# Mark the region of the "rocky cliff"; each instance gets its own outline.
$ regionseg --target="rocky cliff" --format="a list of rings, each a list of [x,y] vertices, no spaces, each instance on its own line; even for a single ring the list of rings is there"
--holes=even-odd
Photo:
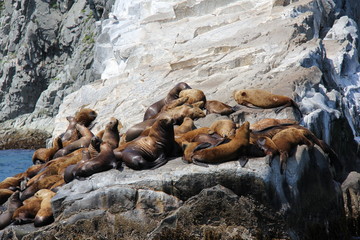
[[[252,123],[265,117],[290,118],[298,120],[331,146],[338,154],[343,168],[332,169],[325,154],[318,148],[298,147],[295,155],[290,159],[286,173],[281,176],[277,158],[270,168],[264,159],[252,159],[243,169],[236,161],[203,168],[182,163],[180,159],[175,159],[157,170],[136,172],[126,168],[122,171],[113,170],[95,175],[84,181],[75,181],[64,186],[53,199],[56,222],[37,231],[32,226],[10,227],[1,232],[3,238],[46,239],[259,239],[283,238],[288,239],[348,239],[350,235],[357,236],[359,232],[358,189],[355,176],[352,184],[339,185],[351,171],[360,171],[358,147],[359,125],[359,42],[360,4],[354,0],[247,1],[225,0],[203,0],[137,1],[114,0],[110,13],[98,21],[91,19],[88,24],[74,29],[64,22],[64,15],[71,19],[80,12],[82,22],[92,11],[85,1],[63,2],[68,8],[52,8],[48,2],[47,11],[57,15],[65,32],[62,38],[56,34],[54,46],[44,41],[55,54],[55,47],[71,46],[74,52],[69,52],[63,47],[57,50],[70,58],[54,57],[34,65],[49,69],[61,59],[63,65],[51,74],[45,69],[44,74],[60,78],[38,90],[38,98],[27,111],[20,103],[15,115],[7,115],[11,106],[3,109],[4,119],[23,113],[30,113],[3,124],[7,126],[23,126],[46,130],[56,136],[63,132],[67,125],[66,116],[72,115],[80,108],[86,106],[97,111],[98,117],[92,130],[96,132],[102,129],[111,115],[122,121],[124,131],[134,124],[140,122],[147,107],[164,96],[168,90],[181,81],[204,91],[208,100],[216,99],[232,105],[236,104],[231,95],[233,90],[245,88],[259,88],[291,97],[299,103],[303,119],[290,109],[277,114],[272,111],[249,111],[243,108],[230,117],[239,124],[247,120]],[[15,56],[6,66],[11,66],[23,82],[27,78],[19,76],[28,72],[15,69],[25,68],[30,61],[19,61],[32,55]],[[98,35],[86,48],[86,32],[79,31],[86,26],[96,27]],[[2,74],[3,86],[17,86],[17,75]],[[5,99],[25,99],[14,90],[2,93]],[[14,4],[5,7],[20,15],[22,3]],[[50,115],[44,118],[37,112],[49,108]],[[195,122],[199,126],[208,124],[206,119]],[[97,2],[97,6],[111,9],[106,4]],[[35,7],[28,15],[37,16]],[[70,37],[80,44],[73,46]],[[7,10],[7,19],[11,19],[11,11]],[[78,11],[69,12],[78,5]],[[10,46],[13,41],[4,41]]]

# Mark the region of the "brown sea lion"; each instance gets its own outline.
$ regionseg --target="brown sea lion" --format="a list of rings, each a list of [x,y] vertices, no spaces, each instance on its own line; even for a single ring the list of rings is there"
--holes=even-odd
[[[88,177],[94,174],[112,169],[117,168],[119,163],[115,157],[113,150],[113,146],[106,142],[103,142],[100,147],[100,153],[95,157],[83,162],[79,162],[75,167],[69,166],[72,169],[69,172],[68,168],[65,170],[64,179],[67,183],[71,179],[76,178],[80,179]]]
[[[66,117],[66,118],[69,123],[67,128],[64,133],[60,135],[62,142],[62,147],[65,147],[71,143],[79,139],[80,138],[80,134],[76,128],[77,121],[76,123],[75,117],[70,116]]]
[[[195,119],[205,117],[205,113],[199,107],[195,107],[191,105],[182,105],[177,107],[167,110],[169,111],[161,112],[160,114],[156,115],[156,119],[153,119],[148,119],[131,127],[126,133],[126,141],[128,142],[135,139],[136,138],[142,134],[143,132],[154,124],[155,120],[161,118],[171,117],[174,121],[174,124],[182,124],[183,121],[185,117],[190,117],[191,119]],[[144,134],[145,136],[148,134]]]
[[[38,191],[42,189],[49,189],[55,184],[63,179],[63,176],[61,175],[56,174],[54,175],[46,176],[42,178],[41,178],[30,185],[28,185],[26,189],[23,190],[20,194],[20,199],[23,200],[27,199],[32,196]]]
[[[14,222],[14,224],[24,224],[28,223],[33,222],[35,217],[41,206],[41,201],[43,200],[37,197],[33,196],[23,201],[23,206],[20,207],[15,210],[12,219]]]
[[[220,163],[237,159],[238,158],[247,154],[247,148],[249,144],[250,131],[249,128],[250,125],[249,122],[245,122],[241,127],[236,130],[235,137],[227,143],[222,144],[215,147],[203,149],[195,151],[191,157],[191,159],[194,163],[198,162],[213,163]]]
[[[174,100],[178,98],[179,96],[180,91],[181,91],[185,89],[191,89],[191,87],[187,84],[185,82],[181,82],[177,84],[176,83],[175,87],[171,89],[168,93],[166,97],[156,102],[149,106],[147,110],[145,112],[143,120],[145,121],[146,120],[160,112],[162,108],[165,104],[169,103]]]
[[[82,125],[78,124],[77,123],[76,127],[80,134],[81,134],[81,138],[73,142],[67,146],[57,151],[53,157],[55,159],[59,157],[64,156],[80,148],[88,147],[90,143],[92,137],[94,136],[92,132],[86,127]]]
[[[224,103],[217,100],[207,100],[205,105],[206,113],[207,114],[215,113],[216,114],[225,115],[229,115],[239,109],[237,106],[232,107]]]
[[[41,164],[50,161],[53,157],[56,152],[63,147],[62,145],[62,141],[60,137],[56,137],[53,142],[53,146],[50,148],[40,148],[35,151],[32,157],[32,160],[33,164]]]
[[[65,156],[54,159],[45,164],[44,168],[40,171],[32,178],[27,182],[27,187],[40,180],[43,178],[53,175],[63,175],[64,172],[66,167],[73,164],[77,164],[78,162],[82,160],[82,152],[86,148],[81,148]]]
[[[279,132],[272,137],[272,139],[266,137],[258,139],[258,143],[261,148],[263,148],[266,154],[270,155],[270,164],[273,157],[278,154],[280,155],[280,170],[282,174],[286,168],[287,159],[292,153],[295,147],[299,145],[305,144],[310,147],[313,147],[314,143],[311,141],[304,135],[305,131],[301,129],[292,128],[288,128]]]
[[[5,178],[1,183],[0,181],[0,189],[10,189],[10,190],[14,191],[19,188],[21,182],[24,178],[27,175],[23,173],[22,173],[14,176]]]
[[[181,125],[176,127],[174,125],[174,131],[175,135],[183,134],[189,131],[196,129],[193,119],[192,119],[189,117],[185,117]]]
[[[298,111],[302,118],[302,114],[297,103],[290,98],[286,96],[278,95],[273,94],[267,91],[258,89],[249,89],[245,90],[237,90],[233,92],[233,97],[238,104],[247,106],[248,108],[253,106],[266,109],[271,108],[277,108],[275,112],[277,113],[284,109],[284,108],[292,106]]]
[[[31,178],[38,174],[45,166],[46,165],[42,164],[40,165],[33,165],[28,168],[25,172],[25,174],[26,178],[30,179]]]
[[[47,225],[53,222],[54,220],[53,213],[51,205],[51,200],[56,194],[56,193],[50,190],[46,189],[41,189],[35,193],[35,197],[41,199],[40,209],[39,210],[36,215],[34,219],[34,225],[35,227],[39,227]]]
[[[181,147],[183,148],[183,158],[182,156],[183,161],[188,163],[192,163],[191,157],[193,153],[197,148],[200,144],[202,148],[214,147],[224,142],[226,139],[221,137],[221,136],[216,133],[208,134],[204,133],[200,133],[195,138],[194,137],[192,142],[183,142]]]
[[[254,131],[259,131],[264,129],[270,127],[278,125],[298,125],[299,123],[298,121],[290,119],[280,119],[268,118],[264,118],[266,119],[262,119],[250,125],[250,129]]]
[[[109,122],[106,124],[104,133],[101,139],[103,143],[107,143],[114,149],[117,147],[120,139],[118,128],[119,122],[116,118],[112,117],[111,117]]]
[[[179,147],[174,140],[174,136],[173,119],[168,117],[157,119],[151,128],[148,136],[139,139],[134,141],[125,148],[121,153],[123,162],[129,167],[136,170],[149,169],[153,169],[159,167],[163,165],[168,161],[168,157],[178,156],[180,152],[179,151]]]
[[[74,117],[76,122],[86,127],[89,127],[92,122],[96,119],[97,115],[97,114],[94,110],[87,108],[83,108],[76,112]]]
[[[236,124],[230,119],[222,119],[216,121],[211,124],[210,129],[218,134],[223,137],[232,138],[235,136]]]
[[[0,230],[5,228],[7,226],[12,222],[12,218],[15,211],[17,209],[23,205],[21,200],[19,198],[19,191],[15,191],[9,198],[9,199],[6,211],[1,214],[0,217]]]
[[[179,145],[180,147],[183,143],[188,142],[193,142],[196,137],[201,133],[210,134],[215,133],[208,127],[203,127],[201,128],[195,129],[185,133],[184,134],[180,134],[175,136],[175,140]]]
[[[193,104],[197,103],[202,102],[200,106],[197,107],[203,108],[206,102],[206,97],[203,91],[202,91],[198,89],[183,89],[179,94],[179,98],[188,98],[186,102],[189,104]]]

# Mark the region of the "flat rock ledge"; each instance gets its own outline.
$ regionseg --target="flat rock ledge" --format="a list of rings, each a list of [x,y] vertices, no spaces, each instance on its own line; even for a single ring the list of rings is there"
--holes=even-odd
[[[76,180],[62,187],[52,201],[55,219],[53,224],[40,228],[35,228],[30,224],[19,226],[9,226],[0,233],[0,239],[207,239],[348,239],[341,185],[333,180],[331,168],[328,159],[320,149],[316,147],[309,149],[305,146],[299,146],[293,157],[289,158],[286,172],[281,176],[278,156],[274,159],[270,168],[266,158],[251,158],[245,167],[241,167],[237,160],[207,167],[202,167],[182,162],[180,158],[173,159],[163,166],[154,170],[134,171],[126,168],[121,171],[113,170],[96,174],[82,181]]]
[[[52,137],[49,132],[36,129],[8,129],[4,128],[0,130],[0,149],[37,149],[46,147],[46,140]]]

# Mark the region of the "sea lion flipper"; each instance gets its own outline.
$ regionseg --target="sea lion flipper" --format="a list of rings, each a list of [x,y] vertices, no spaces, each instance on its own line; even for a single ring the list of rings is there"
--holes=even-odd
[[[167,163],[167,159],[164,153],[162,153],[154,162],[150,162],[149,164],[149,166],[150,164],[149,169],[155,169]]]
[[[203,149],[208,148],[212,146],[212,144],[207,142],[205,142],[200,144],[194,148],[193,152]]]
[[[239,160],[240,165],[241,167],[245,167],[245,166],[249,159],[246,157],[241,157]]]

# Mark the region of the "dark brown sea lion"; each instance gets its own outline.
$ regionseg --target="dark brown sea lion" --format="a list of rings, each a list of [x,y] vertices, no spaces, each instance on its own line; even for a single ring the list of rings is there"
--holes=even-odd
[[[249,128],[250,125],[249,122],[245,122],[241,127],[236,130],[235,137],[227,143],[222,144],[215,147],[203,149],[195,151],[191,157],[191,159],[194,163],[198,162],[213,163],[220,163],[237,159],[238,158],[247,154],[247,148],[249,144],[250,131]]]
[[[67,183],[73,179],[76,178],[80,179],[88,177],[96,173],[106,171],[115,168],[117,168],[119,163],[115,157],[113,150],[113,146],[106,142],[103,142],[100,147],[100,152],[97,156],[86,161],[82,161],[75,165],[74,167],[70,166],[65,170],[64,179]]]
[[[189,131],[196,129],[193,119],[192,119],[189,117],[185,117],[181,125],[176,127],[174,125],[174,131],[175,135],[183,134]]]
[[[15,192],[9,189],[0,189],[0,205],[4,204],[8,199],[8,198]]]
[[[92,137],[94,136],[92,132],[86,127],[82,125],[78,124],[77,123],[76,127],[80,134],[81,134],[81,138],[71,143],[67,146],[57,151],[53,157],[55,159],[59,157],[64,156],[80,148],[88,147],[90,143]]]
[[[5,228],[7,226],[12,222],[12,218],[15,211],[17,209],[23,205],[21,200],[19,198],[19,191],[15,191],[9,198],[9,199],[6,211],[1,214],[0,217],[0,230]]]
[[[96,119],[97,115],[97,114],[94,110],[87,108],[83,108],[76,112],[74,118],[75,116],[75,121],[79,124],[80,124],[86,127],[89,127],[92,122]]]
[[[261,148],[263,148],[266,153],[271,156],[270,163],[271,164],[271,158],[278,154],[280,155],[280,170],[282,174],[286,168],[287,159],[292,153],[295,147],[299,145],[305,144],[310,147],[313,147],[314,143],[311,141],[304,135],[305,131],[301,129],[292,128],[288,128],[279,132],[272,137],[272,139],[266,137],[258,139],[258,143]]]
[[[169,160],[166,158],[176,156],[180,153],[179,151],[179,147],[174,140],[173,118],[166,117],[155,120],[157,121],[152,125],[150,130],[149,135],[141,138],[134,141],[125,148],[121,153],[123,162],[129,167],[136,170],[149,169],[153,169],[162,166]]]
[[[66,118],[69,123],[67,128],[64,133],[60,135],[62,142],[62,147],[65,147],[71,143],[79,139],[80,135],[79,137],[80,134],[76,128],[77,121],[76,123],[75,117],[70,116],[66,117]]]
[[[35,197],[41,199],[40,209],[38,211],[34,219],[34,225],[35,227],[39,227],[47,225],[53,222],[54,220],[53,213],[51,205],[51,200],[56,194],[56,193],[50,190],[46,189],[41,189],[35,193]]]
[[[166,97],[156,102],[149,106],[147,110],[145,112],[143,120],[145,121],[146,120],[160,112],[162,108],[165,104],[169,103],[174,100],[178,98],[179,96],[180,91],[184,90],[185,89],[191,89],[191,87],[187,84],[185,82],[181,82],[177,84],[176,83],[175,87],[170,90]]]
[[[205,105],[206,113],[207,114],[215,113],[216,114],[225,115],[229,115],[234,112],[238,110],[238,107],[236,106],[232,107],[224,103],[217,100],[207,100]]]
[[[128,142],[135,139],[136,138],[146,129],[151,127],[156,120],[157,119],[146,119],[148,120],[144,120],[144,121],[134,125],[128,129],[126,133],[124,134],[126,135],[125,138],[126,142]]]
[[[267,91],[258,89],[249,89],[245,90],[238,90],[233,92],[233,97],[238,104],[247,106],[248,108],[253,106],[266,109],[271,108],[277,108],[275,112],[277,113],[284,109],[284,108],[292,106],[298,111],[302,118],[302,114],[297,103],[290,98],[286,96],[278,95],[273,94]]]
[[[41,164],[50,161],[53,157],[56,152],[63,147],[62,145],[62,141],[60,137],[56,137],[53,142],[53,146],[50,148],[43,148],[37,149],[34,153],[32,157],[32,160],[33,164]]]
[[[232,138],[235,136],[236,124],[230,119],[222,119],[216,121],[211,124],[210,129],[218,134],[223,137]]]

